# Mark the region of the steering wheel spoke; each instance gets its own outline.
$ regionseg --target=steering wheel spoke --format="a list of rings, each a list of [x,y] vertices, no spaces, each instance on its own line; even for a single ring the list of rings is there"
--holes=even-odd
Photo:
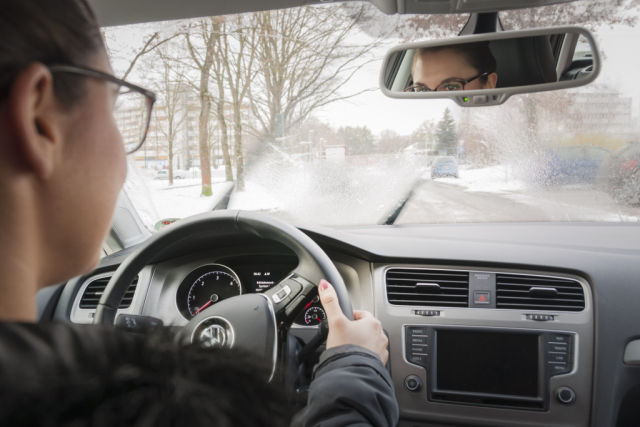
[[[264,293],[271,301],[273,305],[276,318],[283,327],[288,327],[302,308],[309,295],[313,292],[317,285],[310,280],[299,274],[298,269],[296,270],[279,283]]]

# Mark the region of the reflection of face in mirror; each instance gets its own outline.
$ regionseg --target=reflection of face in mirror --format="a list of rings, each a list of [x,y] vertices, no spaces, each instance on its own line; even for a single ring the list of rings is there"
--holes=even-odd
[[[498,78],[496,71],[496,61],[488,46],[488,43],[472,43],[459,45],[417,49],[414,55],[411,75],[413,81],[412,85],[405,89],[405,92],[440,91],[474,90],[495,88]]]

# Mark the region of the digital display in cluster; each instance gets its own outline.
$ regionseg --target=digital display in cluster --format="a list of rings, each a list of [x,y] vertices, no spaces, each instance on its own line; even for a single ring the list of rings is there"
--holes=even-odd
[[[268,270],[260,270],[258,271],[253,271],[251,276],[252,280],[251,286],[254,292],[263,292],[269,289],[274,286],[277,282],[275,276],[272,271]]]

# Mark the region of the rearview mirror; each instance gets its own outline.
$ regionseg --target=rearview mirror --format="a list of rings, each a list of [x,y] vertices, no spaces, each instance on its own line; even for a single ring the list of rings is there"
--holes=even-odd
[[[600,60],[593,37],[588,30],[576,27],[562,27],[532,30],[501,32],[458,37],[444,40],[401,45],[388,52],[382,69],[380,85],[384,94],[396,98],[450,98],[462,106],[481,106],[503,104],[512,94],[554,90],[586,85],[596,78],[600,70]]]

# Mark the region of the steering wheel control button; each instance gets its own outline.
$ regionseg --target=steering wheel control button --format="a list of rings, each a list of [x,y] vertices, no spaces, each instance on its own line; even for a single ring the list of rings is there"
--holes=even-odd
[[[573,404],[576,400],[576,395],[573,389],[569,387],[559,387],[556,392],[556,397],[559,402],[563,404],[568,405]]]
[[[272,296],[272,301],[273,299],[274,303],[278,304],[283,301],[288,297],[291,292],[291,288],[287,285],[283,285],[282,289]]]
[[[432,345],[432,334],[429,328],[420,326],[405,326],[405,355],[408,362],[423,367],[427,369],[429,364]]]
[[[549,376],[564,374],[569,373],[572,369],[572,334],[553,333],[545,334],[545,358]]]
[[[491,293],[488,291],[475,291],[474,294],[474,304],[481,305],[490,305],[491,303]]]
[[[299,307],[302,304],[306,297],[307,296],[303,294],[299,294],[293,301],[293,302],[288,305],[285,309],[285,315],[288,317],[292,315]]]
[[[414,375],[410,375],[405,378],[404,382],[405,388],[411,392],[415,392],[419,391],[422,387],[422,382],[420,378],[418,376]]]

